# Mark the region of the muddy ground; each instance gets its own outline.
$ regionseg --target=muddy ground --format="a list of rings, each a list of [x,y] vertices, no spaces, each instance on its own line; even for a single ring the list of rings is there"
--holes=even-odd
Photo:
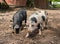
[[[27,29],[24,29],[21,31],[20,32],[17,36],[17,34],[13,34],[12,31],[13,31],[11,26],[12,24],[12,22],[10,21],[15,13],[16,13],[17,10],[12,10],[14,11],[11,11],[7,12],[9,11],[4,12],[0,12],[0,44],[60,44],[60,10],[46,10],[48,13],[48,29],[44,29],[42,32],[42,35],[41,36],[38,34],[35,36],[31,38],[25,38],[26,32],[27,34]],[[31,14],[31,13],[35,11],[36,10],[27,10],[28,18]],[[38,8],[38,10],[39,10],[39,9]]]

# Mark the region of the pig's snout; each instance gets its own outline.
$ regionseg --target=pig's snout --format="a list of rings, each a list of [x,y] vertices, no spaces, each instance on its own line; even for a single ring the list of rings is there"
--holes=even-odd
[[[15,25],[14,29],[15,29],[16,34],[19,34],[19,25]]]
[[[19,34],[19,28],[16,28],[15,30],[16,34]]]

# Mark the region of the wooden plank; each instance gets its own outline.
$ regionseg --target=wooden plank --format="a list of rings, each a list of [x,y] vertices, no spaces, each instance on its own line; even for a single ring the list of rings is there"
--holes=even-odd
[[[47,0],[35,0],[35,6],[39,8],[47,8],[48,5]]]

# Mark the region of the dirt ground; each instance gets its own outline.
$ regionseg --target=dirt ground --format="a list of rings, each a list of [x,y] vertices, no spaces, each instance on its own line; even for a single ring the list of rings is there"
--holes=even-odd
[[[6,12],[2,12],[4,13],[0,12],[0,44],[60,44],[60,10],[46,10],[48,13],[48,29],[44,29],[42,32],[42,35],[41,36],[38,34],[35,36],[31,38],[25,38],[26,32],[27,34],[27,29],[24,29],[21,31],[20,32],[17,36],[17,34],[13,34],[12,31],[13,30],[11,26],[12,24],[12,22],[10,21],[15,13],[16,13],[17,10],[15,10],[11,11],[7,12],[9,11]],[[33,11],[34,13],[34,10],[27,10],[28,18],[30,16]],[[39,9],[38,8],[38,10],[39,10]]]

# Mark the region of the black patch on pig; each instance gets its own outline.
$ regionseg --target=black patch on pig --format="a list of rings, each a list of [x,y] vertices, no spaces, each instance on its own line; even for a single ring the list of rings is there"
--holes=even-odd
[[[40,28],[40,24],[39,23],[37,27],[38,27],[39,30]]]
[[[36,23],[37,23],[37,19],[34,17],[30,19],[35,22]]]
[[[42,16],[43,21],[45,21],[45,16]]]

